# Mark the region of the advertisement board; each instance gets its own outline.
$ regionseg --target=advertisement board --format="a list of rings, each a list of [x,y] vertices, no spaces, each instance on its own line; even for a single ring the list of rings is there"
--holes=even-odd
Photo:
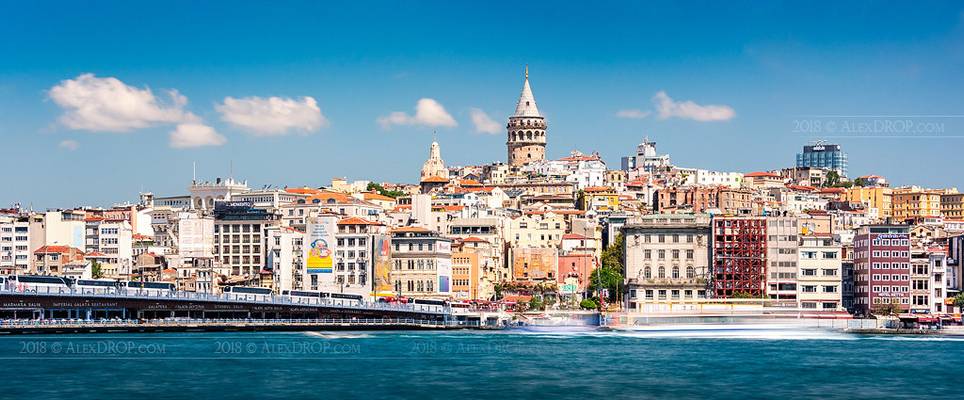
[[[311,220],[307,227],[307,233],[308,239],[304,246],[307,273],[312,274],[329,274],[333,273],[333,257],[335,240],[336,222],[336,218],[327,216],[321,216]]]
[[[389,236],[385,235],[376,235],[374,238],[373,260],[374,264],[374,288],[375,295],[391,294],[394,288],[391,282],[390,276],[392,263],[391,256],[391,240]]]

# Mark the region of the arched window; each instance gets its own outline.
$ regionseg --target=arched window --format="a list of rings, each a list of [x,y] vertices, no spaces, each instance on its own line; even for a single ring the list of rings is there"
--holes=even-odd
[[[652,277],[651,268],[648,266],[646,266],[643,271],[643,274],[645,279],[649,279]]]
[[[533,138],[532,133],[531,131],[527,131],[526,134],[528,140],[531,140]]]
[[[661,266],[658,269],[658,278],[662,279],[665,278],[665,267]]]
[[[686,277],[690,279],[696,278],[695,277],[695,268],[691,266],[688,266],[686,270]]]
[[[674,266],[672,270],[672,278],[675,279],[679,279],[680,277],[680,270],[678,266]]]

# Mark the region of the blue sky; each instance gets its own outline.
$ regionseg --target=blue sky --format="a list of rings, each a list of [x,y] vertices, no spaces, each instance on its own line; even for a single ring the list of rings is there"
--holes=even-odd
[[[486,163],[505,159],[505,133],[479,133],[472,117],[477,108],[501,127],[514,108],[526,63],[538,105],[549,121],[548,155],[557,159],[574,149],[600,152],[612,168],[647,134],[680,165],[721,170],[754,171],[792,166],[796,151],[816,136],[800,131],[800,121],[849,122],[844,116],[862,116],[855,122],[904,121],[941,125],[939,135],[904,134],[880,139],[879,132],[836,139],[849,154],[851,175],[881,174],[896,184],[964,187],[960,172],[964,107],[964,8],[956,2],[896,3],[856,2],[641,3],[465,2],[97,2],[1,2],[0,9],[0,135],[3,139],[1,207],[18,201],[39,208],[135,201],[140,190],[169,195],[184,193],[195,161],[201,178],[227,175],[232,163],[235,177],[249,180],[251,185],[324,186],[332,177],[415,182],[435,129],[447,164]],[[120,87],[155,96],[146,115],[110,104],[114,96],[99,97],[109,109],[130,111],[105,125],[99,108],[80,115],[66,81],[106,83],[110,77]],[[451,119],[418,118],[415,107],[420,98],[433,99]],[[264,107],[272,96],[290,113],[262,124]],[[175,146],[170,133],[183,127],[185,137],[206,137]],[[406,113],[388,128],[377,121],[395,112]],[[654,97],[661,91],[671,100],[663,115]],[[698,121],[700,113],[724,111]],[[632,114],[645,118],[622,118],[617,113]]]

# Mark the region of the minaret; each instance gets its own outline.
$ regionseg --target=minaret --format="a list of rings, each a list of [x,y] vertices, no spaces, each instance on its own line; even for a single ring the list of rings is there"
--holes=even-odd
[[[507,139],[508,161],[509,166],[520,166],[533,161],[545,160],[546,132],[547,126],[544,117],[540,114],[530,87],[528,76],[528,69],[526,65],[524,82],[515,113],[508,120],[507,129],[508,135]]]

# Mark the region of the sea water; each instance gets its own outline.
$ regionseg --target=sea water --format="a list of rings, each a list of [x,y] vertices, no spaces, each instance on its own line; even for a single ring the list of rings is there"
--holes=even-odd
[[[817,330],[765,330],[618,332],[557,328],[545,330],[467,331],[171,333],[8,336],[0,338],[4,377],[0,398],[140,399],[345,398],[372,399],[415,398],[503,399],[528,398],[638,399],[643,398],[755,399],[838,398],[964,398],[964,338],[925,336],[864,336]]]

